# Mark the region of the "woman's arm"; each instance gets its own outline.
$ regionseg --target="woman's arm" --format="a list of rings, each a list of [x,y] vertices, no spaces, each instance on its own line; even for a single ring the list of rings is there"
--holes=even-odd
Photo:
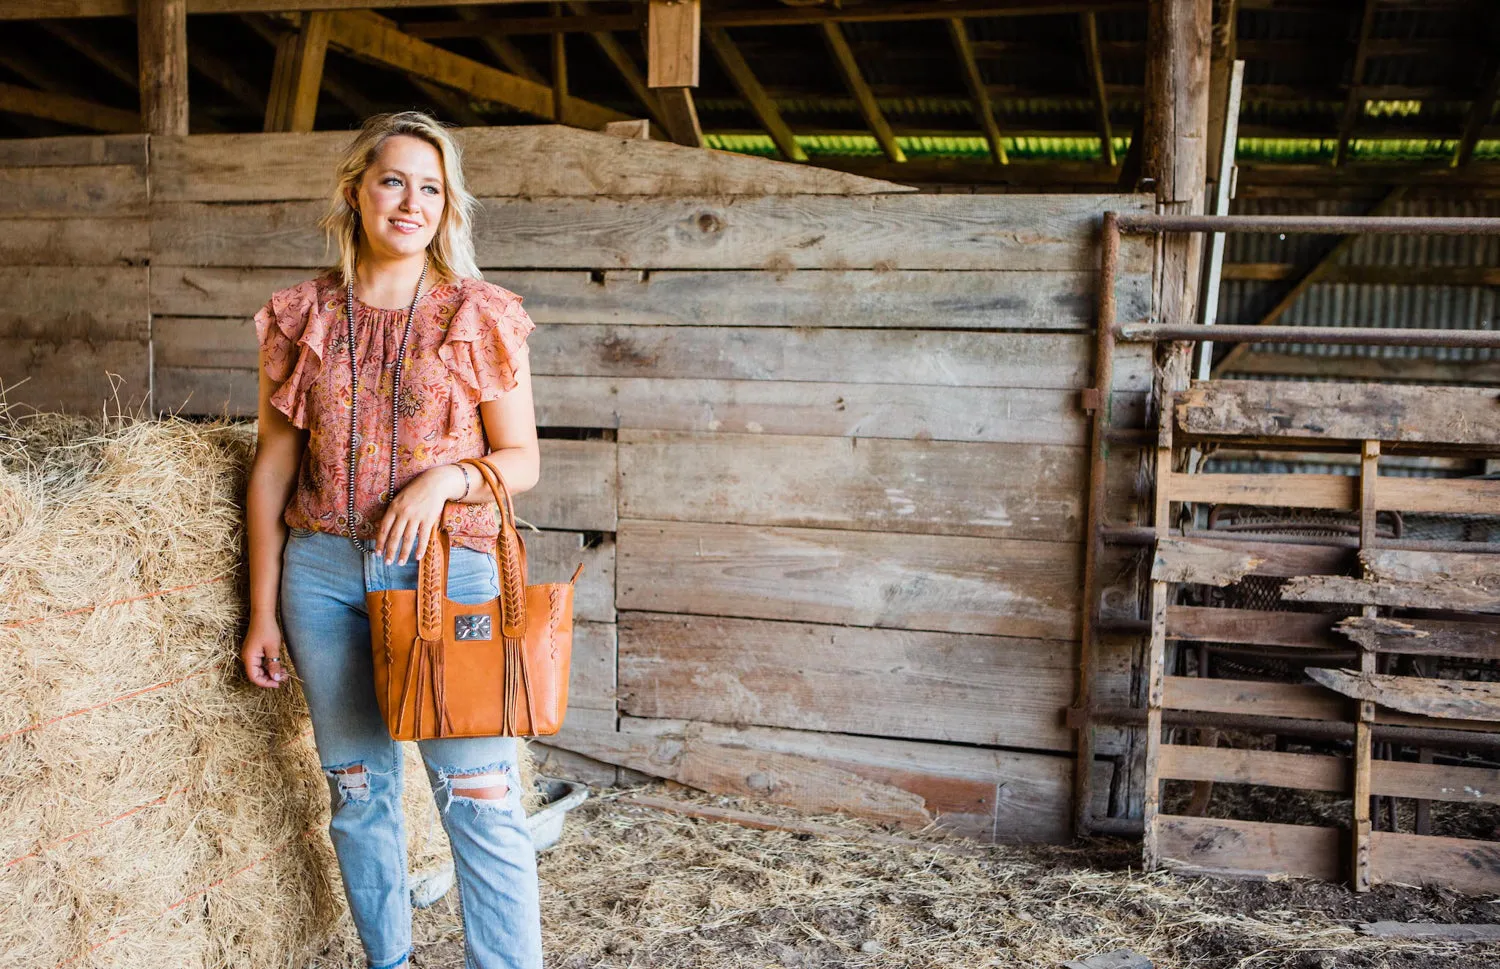
[[[432,467],[402,488],[382,519],[376,547],[389,563],[398,559],[404,565],[410,556],[420,560],[447,500],[489,504],[494,498],[477,471],[469,469],[467,496],[464,473],[456,463]],[[497,399],[480,403],[478,407],[490,453],[482,459],[498,470],[512,496],[532,488],[538,482],[540,467],[528,351],[524,347],[516,363],[517,385]]]
[[[247,676],[258,687],[276,688],[285,677],[279,658],[282,636],[277,611],[281,573],[281,557],[286,538],[283,515],[294,489],[307,434],[294,426],[269,401],[278,385],[272,382],[261,365],[259,369],[259,389],[257,449],[247,488],[246,517],[249,568],[250,620],[241,655]]]

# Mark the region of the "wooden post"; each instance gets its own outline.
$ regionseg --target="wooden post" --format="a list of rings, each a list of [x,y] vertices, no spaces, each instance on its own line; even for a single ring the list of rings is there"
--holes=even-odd
[[[139,80],[142,130],[150,134],[185,135],[189,134],[186,16],[186,0],[139,0],[137,11]]]
[[[1148,49],[1145,82],[1143,175],[1154,180],[1159,212],[1201,215],[1206,191],[1212,0],[1159,0],[1148,5]],[[1202,234],[1164,234],[1159,244],[1155,292],[1160,321],[1169,325],[1196,321],[1195,311],[1201,276]],[[1179,389],[1187,385],[1190,359],[1188,344],[1170,345],[1163,369],[1165,390]]]
[[[1352,858],[1351,884],[1356,892],[1365,892],[1371,889],[1371,858],[1372,824],[1371,816],[1372,732],[1375,704],[1368,700],[1359,700],[1354,747]],[[1378,465],[1381,448],[1379,441],[1365,440],[1362,447],[1360,477],[1360,550],[1374,547],[1376,539],[1377,515],[1376,494],[1378,479]],[[1375,673],[1375,653],[1361,644],[1360,649],[1360,669],[1362,673]],[[1365,617],[1375,617],[1378,606],[1364,606],[1362,613]]]
[[[647,31],[648,65],[647,76],[648,86],[655,90],[671,136],[677,143],[697,147],[702,147],[702,134],[691,92],[699,84],[699,37],[701,25],[701,0],[649,0]]]
[[[1169,588],[1168,582],[1152,579],[1150,586],[1150,637],[1147,652],[1147,716],[1145,732],[1145,787],[1143,805],[1144,842],[1143,847],[1143,865],[1148,870],[1156,869],[1160,861],[1156,825],[1160,808],[1161,782],[1158,776],[1159,770],[1164,692],[1166,630]],[[1162,398],[1158,439],[1155,454],[1155,488],[1153,524],[1158,541],[1169,536],[1172,482],[1174,398],[1169,391]]]
[[[263,127],[263,131],[313,131],[318,98],[322,83],[324,66],[331,28],[332,16],[327,10],[303,13],[299,31],[278,37],[272,79]]]

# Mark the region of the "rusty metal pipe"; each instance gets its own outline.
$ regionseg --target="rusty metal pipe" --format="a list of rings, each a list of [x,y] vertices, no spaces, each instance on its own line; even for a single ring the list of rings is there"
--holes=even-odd
[[[1321,345],[1371,345],[1427,347],[1500,348],[1500,330],[1456,330],[1318,326],[1218,325],[1208,327],[1196,324],[1125,324],[1114,327],[1116,339],[1126,342],[1197,341],[1312,344]]]
[[[1102,511],[1106,497],[1108,444],[1111,412],[1116,309],[1115,290],[1119,259],[1120,239],[1117,213],[1105,212],[1102,221],[1094,382],[1091,397],[1091,456],[1086,521],[1084,535],[1085,553],[1082,595],[1084,606],[1078,659],[1079,679],[1076,697],[1078,709],[1087,710],[1091,704],[1096,630],[1099,620],[1098,562],[1102,549]],[[1074,789],[1074,823],[1076,835],[1088,835],[1091,818],[1092,782],[1094,747],[1092,731],[1086,721],[1079,729]]]
[[[1500,234],[1500,218],[1422,217],[1197,215],[1153,214],[1129,212],[1118,215],[1118,226],[1121,232],[1227,232],[1260,233],[1359,234],[1421,234],[1466,235]]]
[[[1315,536],[1200,529],[1187,529],[1173,534],[1178,537],[1275,544],[1334,547],[1356,549],[1362,547],[1357,536]],[[1382,538],[1370,543],[1368,547],[1437,552],[1454,552],[1500,554],[1500,543],[1410,539]],[[1106,544],[1143,547],[1153,545],[1157,537],[1155,529],[1147,526],[1120,526],[1102,529],[1102,539]]]

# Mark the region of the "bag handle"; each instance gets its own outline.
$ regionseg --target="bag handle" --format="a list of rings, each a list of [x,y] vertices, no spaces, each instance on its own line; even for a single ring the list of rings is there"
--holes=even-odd
[[[459,463],[475,467],[494,495],[501,520],[496,542],[497,565],[500,577],[503,636],[515,638],[523,637],[526,626],[525,598],[526,555],[524,545],[517,529],[511,496],[499,472],[486,462],[468,457]],[[436,533],[419,565],[418,586],[418,636],[439,642],[442,638],[443,604],[447,594],[447,564],[451,554],[451,539],[444,520],[440,519]]]

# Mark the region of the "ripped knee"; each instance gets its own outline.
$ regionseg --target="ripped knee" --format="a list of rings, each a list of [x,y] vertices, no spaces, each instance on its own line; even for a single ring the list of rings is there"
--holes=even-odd
[[[444,810],[456,803],[466,803],[483,810],[509,810],[510,796],[514,788],[512,767],[508,763],[500,762],[476,768],[456,768],[437,767],[433,768],[446,793]]]
[[[337,799],[336,807],[347,803],[368,801],[370,797],[370,775],[363,763],[358,763],[325,769],[325,773],[328,777]]]
[[[478,800],[504,800],[511,790],[508,778],[503,769],[463,774],[448,774],[449,789],[455,797],[466,797]]]

